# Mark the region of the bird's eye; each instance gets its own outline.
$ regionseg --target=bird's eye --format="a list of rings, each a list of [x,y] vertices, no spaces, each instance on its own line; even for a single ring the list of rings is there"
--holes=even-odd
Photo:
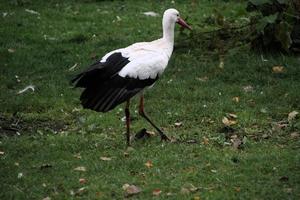
[[[175,14],[177,15],[178,18],[179,16],[179,14]]]

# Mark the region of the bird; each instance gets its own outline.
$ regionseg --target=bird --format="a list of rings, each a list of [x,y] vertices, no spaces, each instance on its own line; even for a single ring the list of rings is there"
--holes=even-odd
[[[161,76],[166,68],[173,51],[174,43],[174,31],[176,23],[187,29],[193,30],[180,16],[179,12],[175,8],[166,9],[163,15],[162,22],[163,33],[161,38],[150,42],[141,42],[135,43],[127,47],[114,50],[106,54],[100,59],[92,64],[87,69],[76,75],[71,81],[75,88],[83,88],[80,98],[83,108],[105,113],[113,109],[120,104],[126,102],[125,108],[126,128],[126,144],[130,147],[130,101],[132,97],[139,94],[140,98],[139,103],[139,109],[138,113],[156,129],[162,140],[169,141],[170,139],[162,130],[155,125],[145,112],[144,107],[144,92],[146,88],[152,87]]]

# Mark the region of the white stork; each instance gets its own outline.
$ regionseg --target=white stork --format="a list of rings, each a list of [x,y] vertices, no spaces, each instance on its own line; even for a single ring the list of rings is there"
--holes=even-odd
[[[130,146],[130,113],[129,109],[130,99],[137,94],[140,93],[140,97],[139,114],[149,122],[159,133],[162,140],[170,140],[148,117],[144,111],[144,98],[143,93],[144,89],[154,84],[162,74],[164,71],[172,54],[174,42],[174,32],[175,22],[186,28],[191,29],[191,28],[184,20],[180,18],[179,13],[176,9],[169,9],[164,12],[162,21],[163,31],[163,37],[159,39],[149,42],[142,42],[133,44],[125,48],[115,50],[108,53],[100,60],[93,64],[86,70],[76,76],[72,81],[76,87],[84,88],[80,98],[83,107],[100,112],[106,112],[111,110],[120,104],[126,101],[125,113],[126,119],[126,124],[127,128],[126,133],[127,145]]]

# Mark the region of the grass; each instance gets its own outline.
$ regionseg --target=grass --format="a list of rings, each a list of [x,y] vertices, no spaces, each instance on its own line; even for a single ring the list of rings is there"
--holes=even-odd
[[[189,20],[196,30],[210,30],[210,25],[197,25],[216,8],[221,9],[227,18],[238,19],[244,7],[243,1],[201,1],[192,7],[190,1],[176,1],[175,5],[169,1],[154,2],[150,1],[30,1],[19,1],[1,2],[0,51],[0,110],[1,114],[0,157],[0,199],[42,199],[46,197],[53,199],[124,199],[124,192],[122,186],[127,183],[138,186],[143,190],[131,199],[148,199],[157,198],[151,194],[154,189],[162,190],[159,199],[298,199],[300,195],[300,173],[299,140],[300,122],[298,117],[287,124],[287,117],[290,111],[300,111],[300,81],[299,58],[285,55],[263,55],[267,61],[263,61],[261,56],[251,52],[245,47],[230,51],[226,56],[224,69],[220,69],[218,56],[205,53],[195,49],[176,49],[163,76],[155,86],[146,93],[146,110],[156,123],[162,126],[169,136],[200,141],[196,144],[161,143],[157,137],[135,142],[132,149],[125,150],[124,124],[121,120],[124,115],[121,105],[111,112],[103,114],[81,109],[78,98],[81,91],[72,89],[69,84],[70,77],[93,62],[94,57],[100,57],[107,51],[126,46],[135,42],[155,39],[161,36],[160,18],[146,17],[140,13],[152,10],[162,13],[166,8],[175,7],[185,16],[189,16]],[[132,131],[136,132],[142,128],[153,129],[133,111],[137,109],[136,98],[132,104],[133,122]],[[238,116],[236,125],[229,129],[225,129],[221,119],[229,113],[234,113]],[[244,140],[244,144],[237,149],[232,146],[230,138],[237,137]],[[18,91],[31,84],[35,86],[35,92],[30,91],[17,95]],[[285,72],[277,74],[272,72],[272,66],[281,65],[285,67]],[[180,44],[181,37],[176,29],[176,44]],[[244,86],[252,86],[253,90],[249,92],[244,91]],[[77,166],[85,167],[86,171],[74,171]],[[28,13],[25,9],[37,11],[40,15]],[[151,161],[153,166],[149,168],[145,166],[146,161]],[[103,161],[99,157],[110,157],[112,161]],[[87,179],[86,184],[79,183],[80,178]],[[181,122],[183,126],[175,127],[174,122]],[[232,97],[239,97],[239,102],[232,101]],[[75,71],[68,70],[77,63]],[[200,81],[206,76],[208,81]],[[83,192],[77,192],[83,187]]]

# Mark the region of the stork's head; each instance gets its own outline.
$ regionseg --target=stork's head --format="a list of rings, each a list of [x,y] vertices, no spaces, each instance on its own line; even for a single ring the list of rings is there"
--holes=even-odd
[[[163,18],[170,20],[171,23],[177,23],[183,27],[192,30],[192,28],[181,18],[179,13],[176,9],[172,8],[168,9],[164,12],[164,14]]]

